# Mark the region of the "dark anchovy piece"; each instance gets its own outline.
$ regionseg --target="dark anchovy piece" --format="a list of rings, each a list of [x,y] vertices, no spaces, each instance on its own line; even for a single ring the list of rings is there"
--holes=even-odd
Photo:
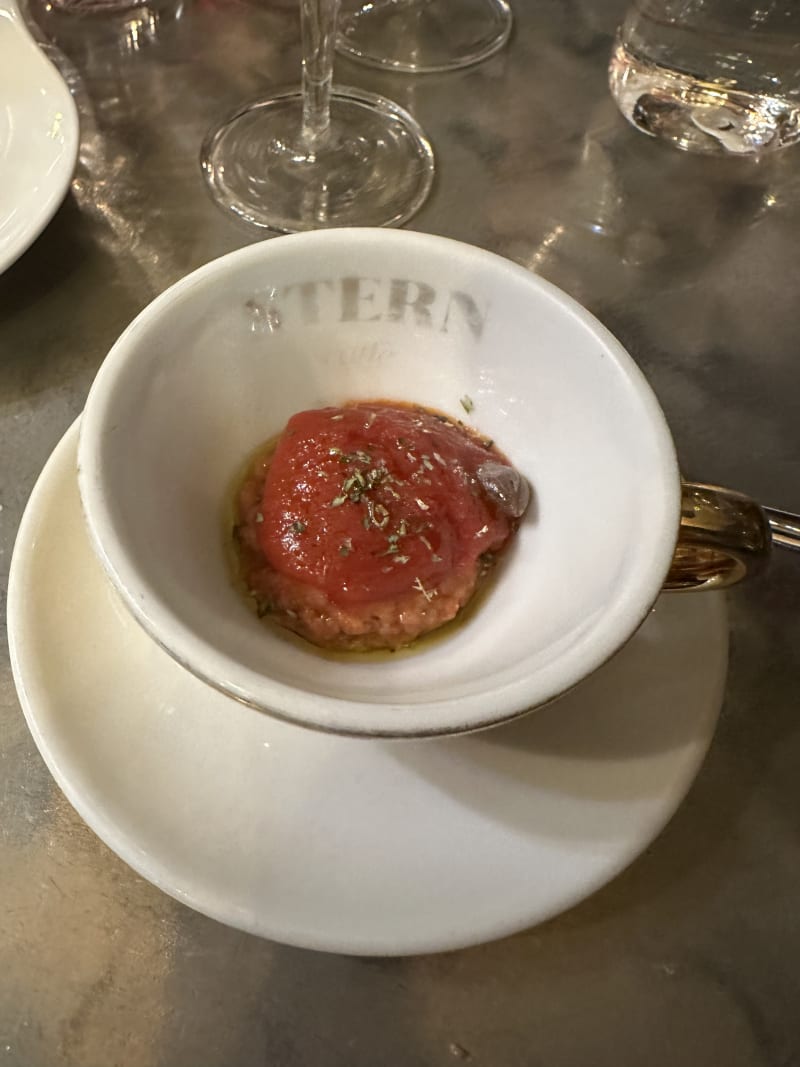
[[[494,500],[505,513],[515,518],[521,517],[529,506],[531,495],[530,486],[524,477],[512,467],[495,461],[487,461],[477,468],[477,478],[487,495]]]

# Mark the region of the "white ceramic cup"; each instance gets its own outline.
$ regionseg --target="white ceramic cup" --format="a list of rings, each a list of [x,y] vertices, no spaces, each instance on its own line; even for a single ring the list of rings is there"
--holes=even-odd
[[[551,700],[594,671],[632,636],[656,601],[672,564],[681,516],[681,482],[670,433],[652,390],[623,348],[589,313],[553,286],[498,256],[445,238],[379,229],[323,231],[273,239],[227,255],[184,278],[145,309],[116,343],[96,377],[81,424],[78,482],[92,541],[113,585],[147,632],[180,663],[218,689],[258,709],[314,728],[367,736],[424,736],[471,730],[506,720]],[[413,401],[464,419],[493,439],[531,483],[535,499],[480,608],[443,640],[422,643],[417,651],[374,659],[328,655],[258,620],[231,579],[222,522],[234,478],[255,446],[279,432],[294,412],[356,399]],[[467,418],[460,402],[467,395],[475,406]],[[709,540],[701,530],[701,555]]]

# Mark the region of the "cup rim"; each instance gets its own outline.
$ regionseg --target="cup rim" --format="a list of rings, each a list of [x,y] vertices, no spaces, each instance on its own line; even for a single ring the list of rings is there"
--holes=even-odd
[[[92,384],[81,421],[78,452],[78,478],[82,508],[92,545],[111,583],[132,615],[159,647],[203,682],[244,704],[282,720],[324,732],[370,738],[420,738],[464,733],[508,722],[556,699],[608,661],[638,630],[660,593],[674,554],[679,525],[681,480],[674,445],[663,411],[642,372],[618,340],[589,311],[555,285],[498,254],[450,238],[410,231],[369,228],[342,228],[279,236],[232,251],[207,263],[177,281],[142,310],[114,343]],[[254,671],[214,647],[171,610],[126,553],[123,531],[117,530],[99,460],[118,371],[135,355],[138,339],[173,306],[237,266],[256,263],[291,242],[296,247],[308,246],[310,253],[329,243],[372,243],[377,240],[409,248],[448,249],[463,262],[478,262],[517,278],[546,294],[561,310],[579,320],[601,344],[631,387],[652,431],[664,491],[674,522],[654,533],[649,569],[634,598],[618,615],[615,627],[604,629],[578,664],[559,656],[554,669],[540,671],[487,692],[403,704],[381,705],[382,717],[370,712],[375,706],[370,700],[348,699],[304,691]],[[383,722],[389,707],[394,714]]]

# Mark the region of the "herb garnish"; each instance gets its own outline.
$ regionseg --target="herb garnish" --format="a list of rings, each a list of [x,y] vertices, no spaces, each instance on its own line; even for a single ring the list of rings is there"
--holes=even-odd
[[[460,400],[460,404],[467,414],[471,414],[474,410],[474,403],[469,395],[465,394]]]
[[[359,462],[365,464],[370,464],[372,460],[371,456],[367,453],[361,450],[357,450],[351,453],[341,453],[341,450],[336,450],[341,462],[348,463]],[[334,454],[332,449],[330,454]]]
[[[437,590],[426,590],[422,583],[421,579],[417,576],[411,587],[417,590],[425,597],[426,601],[430,602],[433,597],[437,595]]]
[[[257,618],[263,618],[273,612],[274,608],[271,602],[267,600],[261,599],[255,591],[251,591],[250,595],[255,599]]]
[[[380,529],[384,529],[389,520],[389,513],[387,509],[379,503],[375,503],[369,498],[365,496],[364,501],[366,506],[367,512],[362,521],[365,529],[373,525]]]

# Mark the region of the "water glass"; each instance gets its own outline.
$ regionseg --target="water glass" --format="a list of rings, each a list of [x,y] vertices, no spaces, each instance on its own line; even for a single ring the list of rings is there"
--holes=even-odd
[[[796,0],[634,0],[619,31],[610,66],[610,90],[624,116],[640,130],[687,150],[706,153],[758,156],[781,149],[800,140],[800,3]]]

